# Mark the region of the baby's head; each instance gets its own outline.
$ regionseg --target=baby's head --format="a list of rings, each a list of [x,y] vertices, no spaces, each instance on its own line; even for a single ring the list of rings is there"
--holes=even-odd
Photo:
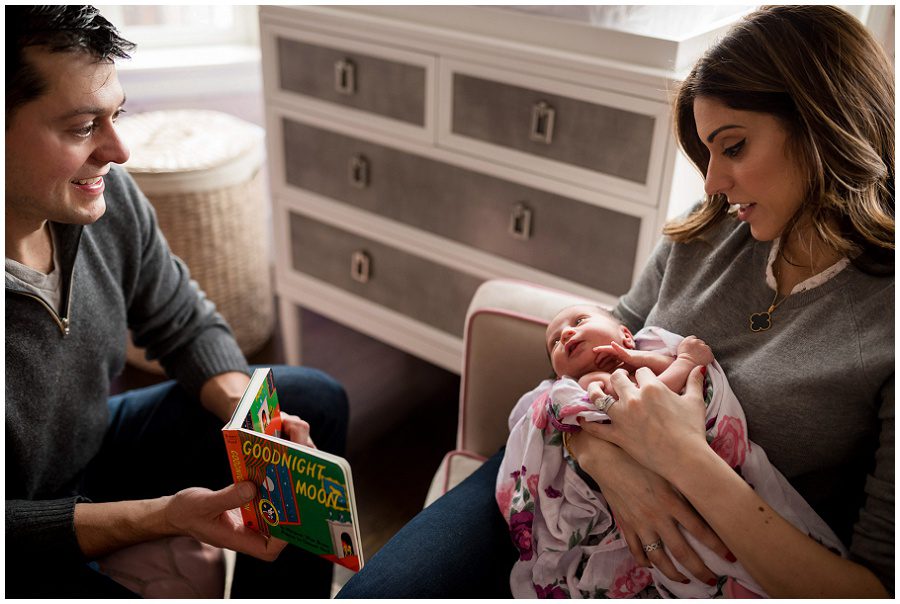
[[[614,341],[626,348],[634,348],[634,341],[631,332],[608,311],[601,307],[589,304],[579,304],[562,309],[550,322],[546,331],[546,344],[552,367],[558,376],[566,376],[577,379],[592,371],[605,370],[612,371],[619,363],[618,357],[610,356],[607,363],[601,358],[598,366],[597,355],[592,351],[595,346],[608,345]]]

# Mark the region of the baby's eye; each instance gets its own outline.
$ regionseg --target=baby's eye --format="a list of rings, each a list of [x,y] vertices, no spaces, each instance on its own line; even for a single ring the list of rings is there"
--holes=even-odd
[[[576,326],[583,322],[585,319],[585,317],[577,317],[573,322],[573,326]]]

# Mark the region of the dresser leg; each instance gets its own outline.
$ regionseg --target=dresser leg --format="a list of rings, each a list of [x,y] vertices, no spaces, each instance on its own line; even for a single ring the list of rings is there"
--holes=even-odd
[[[282,339],[284,348],[285,362],[289,365],[302,365],[301,352],[302,348],[301,343],[301,333],[302,325],[300,314],[296,305],[283,297],[279,297],[279,315],[282,332]]]

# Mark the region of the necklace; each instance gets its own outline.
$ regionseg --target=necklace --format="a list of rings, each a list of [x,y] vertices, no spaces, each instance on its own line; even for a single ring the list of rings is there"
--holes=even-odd
[[[750,315],[750,327],[751,331],[756,332],[765,331],[771,328],[772,324],[772,315],[779,305],[783,303],[791,294],[787,294],[778,301],[778,292],[776,288],[774,299],[766,311],[759,313],[754,313]]]
[[[779,272],[777,265],[777,257],[773,264],[773,275],[775,283],[775,294],[769,308],[764,312],[750,314],[750,327],[751,331],[756,332],[766,331],[772,327],[772,315],[779,305],[783,303],[793,292],[789,292],[779,300],[778,284]]]

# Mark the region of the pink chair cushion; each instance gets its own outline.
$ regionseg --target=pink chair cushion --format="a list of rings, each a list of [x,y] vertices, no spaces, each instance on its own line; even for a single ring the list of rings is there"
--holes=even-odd
[[[142,543],[122,549],[98,561],[99,569],[112,579],[145,598],[220,598],[224,597],[225,575],[224,554],[221,549],[200,542],[192,538],[180,536]]]

